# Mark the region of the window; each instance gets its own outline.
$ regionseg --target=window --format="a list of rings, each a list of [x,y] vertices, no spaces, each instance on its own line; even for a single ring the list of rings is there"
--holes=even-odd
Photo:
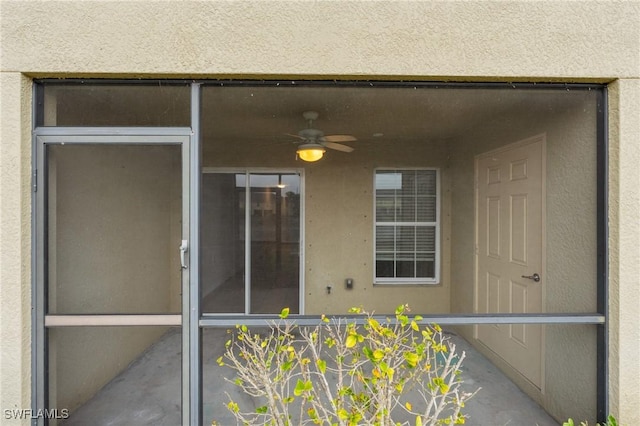
[[[438,213],[439,209],[438,186],[438,169],[418,169],[416,170],[376,170],[375,178],[375,283],[439,283],[439,234]]]

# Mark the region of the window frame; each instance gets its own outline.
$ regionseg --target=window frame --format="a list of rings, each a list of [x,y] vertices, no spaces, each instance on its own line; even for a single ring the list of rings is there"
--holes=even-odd
[[[441,170],[437,167],[376,167],[373,172],[373,218],[373,285],[440,285],[441,255],[441,243],[440,239],[441,225]],[[387,221],[379,222],[377,215],[377,203],[376,180],[378,173],[385,171],[434,171],[436,180],[435,185],[436,200],[435,213],[435,221],[431,222],[389,222]],[[378,277],[377,272],[377,262],[378,258],[377,241],[378,237],[377,228],[379,225],[396,227],[405,226],[416,226],[433,227],[435,230],[434,274],[433,278],[427,277]]]

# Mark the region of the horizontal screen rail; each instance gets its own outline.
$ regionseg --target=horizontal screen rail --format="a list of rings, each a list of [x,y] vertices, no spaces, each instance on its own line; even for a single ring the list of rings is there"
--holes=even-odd
[[[169,314],[165,315],[161,314],[154,315],[144,314],[123,314],[101,315],[46,315],[44,319],[45,327],[70,327],[93,326],[181,326],[182,322],[182,315],[178,314]]]
[[[585,314],[457,314],[421,315],[423,324],[436,323],[440,325],[468,325],[491,324],[590,324],[599,325],[605,323],[605,316],[597,313],[587,313]],[[320,316],[304,315],[291,315],[286,320],[282,320],[276,315],[224,315],[204,314],[199,321],[200,327],[231,327],[240,324],[250,326],[262,326],[269,325],[275,322],[284,321],[303,326],[313,326],[321,324],[322,320]],[[358,324],[364,324],[366,318],[362,315],[326,316],[331,319],[341,319],[345,322],[354,322]],[[373,315],[378,321],[388,318],[393,319],[393,314],[387,315]]]

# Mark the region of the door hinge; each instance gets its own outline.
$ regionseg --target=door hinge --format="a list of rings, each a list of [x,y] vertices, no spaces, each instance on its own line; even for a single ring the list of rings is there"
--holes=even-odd
[[[32,184],[33,192],[37,192],[37,180],[38,170],[36,169],[34,169],[32,175]]]

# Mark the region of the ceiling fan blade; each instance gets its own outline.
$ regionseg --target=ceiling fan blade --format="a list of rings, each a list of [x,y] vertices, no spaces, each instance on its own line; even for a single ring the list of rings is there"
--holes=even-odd
[[[285,135],[297,138],[303,140],[305,140],[305,138],[299,135],[295,134],[285,133]]]
[[[336,143],[325,141],[321,142],[321,144],[325,147],[348,153],[354,151],[354,148],[344,145]]]
[[[353,136],[351,135],[325,135],[323,140],[330,142],[350,142],[358,140]]]

